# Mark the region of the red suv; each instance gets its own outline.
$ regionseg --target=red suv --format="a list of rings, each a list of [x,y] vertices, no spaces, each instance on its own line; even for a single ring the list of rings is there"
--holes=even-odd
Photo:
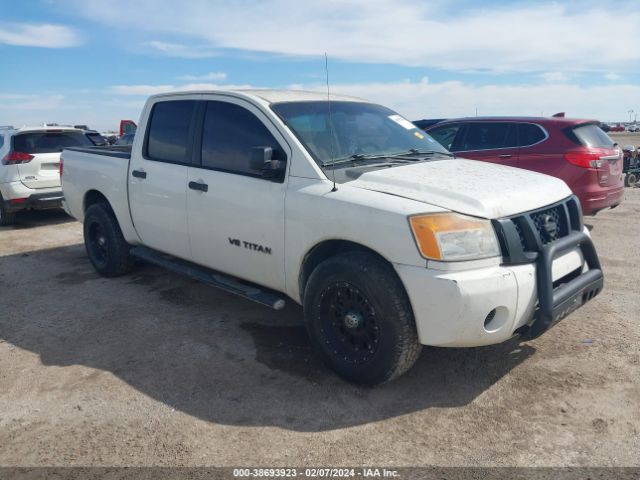
[[[624,191],[621,150],[599,126],[598,121],[570,119],[561,117],[543,118],[509,117],[476,117],[443,121],[425,130],[446,148],[460,157],[508,165],[551,175],[564,180],[580,200],[584,214],[593,215],[602,209],[615,207],[621,203]]]

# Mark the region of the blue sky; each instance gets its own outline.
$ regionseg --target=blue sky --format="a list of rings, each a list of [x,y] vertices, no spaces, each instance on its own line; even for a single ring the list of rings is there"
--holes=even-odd
[[[340,1],[334,0],[184,1],[116,0],[0,0],[0,125],[44,122],[87,123],[101,130],[116,128],[119,118],[137,118],[147,95],[173,89],[263,87],[318,89],[324,86],[324,51],[329,54],[331,90],[367,98],[386,104],[409,118],[465,116],[479,114],[549,115],[564,110],[568,115],[614,121],[629,119],[628,109],[640,112],[640,2],[619,0],[549,2],[436,0],[421,2],[398,0]]]

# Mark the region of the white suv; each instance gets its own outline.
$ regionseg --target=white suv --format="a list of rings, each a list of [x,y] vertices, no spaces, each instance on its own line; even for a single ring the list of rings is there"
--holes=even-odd
[[[16,211],[27,209],[56,208],[61,207],[62,194],[59,171],[60,153],[64,147],[77,146],[91,146],[92,144],[80,130],[72,128],[54,126],[26,127],[16,128],[8,126],[0,128],[0,226],[13,224]]]

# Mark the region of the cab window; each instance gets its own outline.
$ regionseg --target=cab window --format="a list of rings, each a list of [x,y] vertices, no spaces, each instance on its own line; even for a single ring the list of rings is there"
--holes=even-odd
[[[284,155],[278,143],[261,120],[248,110],[236,104],[216,101],[207,102],[202,135],[201,165],[205,168],[227,172],[260,177],[260,173],[250,168],[250,152],[253,147],[272,147],[274,151],[274,158],[283,159]]]
[[[190,135],[190,128],[195,111],[196,101],[188,100],[181,100],[177,101],[165,101],[156,103],[152,109],[146,147],[146,155],[149,159],[164,162],[183,164],[191,163],[187,157]]]

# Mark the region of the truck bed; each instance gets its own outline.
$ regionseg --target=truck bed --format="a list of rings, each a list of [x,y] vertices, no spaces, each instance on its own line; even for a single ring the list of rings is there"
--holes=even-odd
[[[131,156],[132,145],[112,145],[108,146],[79,147],[68,147],[64,150],[68,150],[92,154],[108,156],[121,158],[129,160]]]

